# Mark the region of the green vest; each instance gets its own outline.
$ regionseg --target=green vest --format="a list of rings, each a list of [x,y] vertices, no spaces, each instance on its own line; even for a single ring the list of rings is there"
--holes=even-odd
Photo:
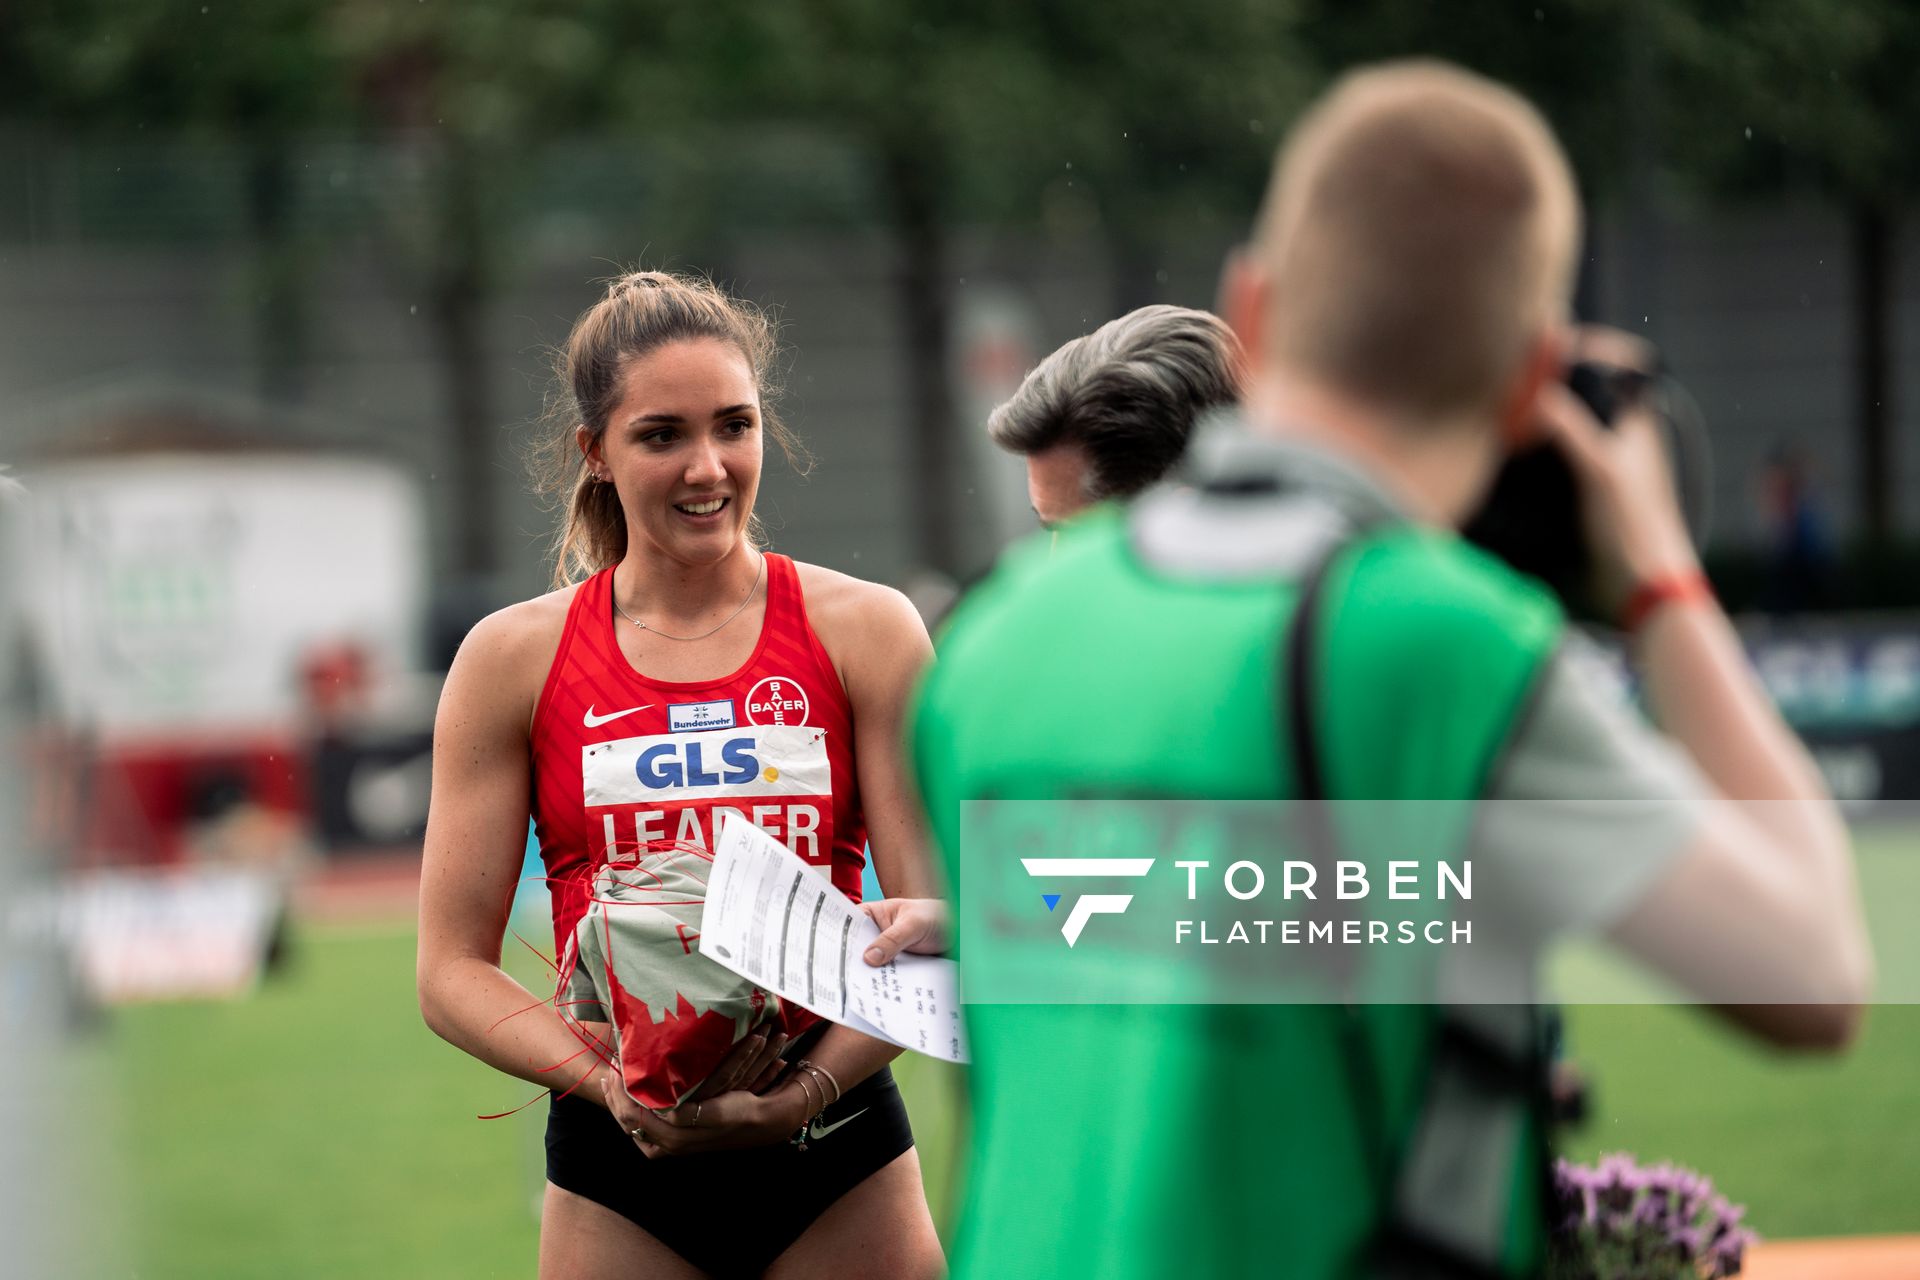
[[[1367,1134],[1399,1161],[1421,1112],[1437,1021],[1432,1007],[1378,1005],[971,1005],[972,1157],[955,1257],[956,1276],[1355,1276],[1387,1210]],[[1142,553],[1138,509],[1094,511],[1060,534],[1018,546],[955,613],[919,700],[914,728],[915,765],[952,884],[965,894],[958,825],[961,802],[983,796],[1034,800],[1083,795],[1287,800],[1297,791],[1285,732],[1284,644],[1301,591],[1297,566],[1213,575],[1171,568]],[[1562,625],[1550,597],[1455,539],[1390,521],[1347,539],[1325,571],[1312,654],[1318,703],[1312,725],[1329,796],[1340,799],[1465,799],[1479,796]],[[1537,1270],[1543,1251],[1537,1181],[1515,1174],[1499,1270],[1518,1275]],[[1374,1080],[1356,1080],[1347,1046],[1357,1033],[1372,1054]]]

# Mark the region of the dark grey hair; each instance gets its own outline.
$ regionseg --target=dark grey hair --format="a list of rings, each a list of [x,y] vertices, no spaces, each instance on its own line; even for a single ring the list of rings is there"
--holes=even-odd
[[[1232,403],[1240,394],[1241,360],[1238,343],[1225,323],[1210,313],[1165,304],[1140,308],[1060,347],[1031,371],[1015,394],[991,414],[987,432],[998,446],[1026,456],[1066,443],[1078,444],[1089,455],[1088,498],[1097,499],[1134,494],[1163,477],[1180,458],[1195,420],[1209,409]]]

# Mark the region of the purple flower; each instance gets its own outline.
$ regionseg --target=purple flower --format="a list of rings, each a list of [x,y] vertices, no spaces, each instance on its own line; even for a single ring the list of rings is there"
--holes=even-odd
[[[1677,1212],[1676,1198],[1670,1185],[1659,1177],[1659,1170],[1649,1177],[1633,1215],[1634,1225],[1668,1233],[1686,1224],[1687,1217]]]
[[[1588,1169],[1561,1157],[1554,1163],[1554,1174],[1555,1234],[1570,1236],[1595,1222],[1596,1210],[1591,1173]]]
[[[1707,1274],[1714,1280],[1720,1280],[1737,1275],[1742,1270],[1745,1247],[1757,1238],[1750,1232],[1737,1230],[1714,1244],[1707,1258],[1710,1268]]]
[[[1601,1280],[1630,1275],[1639,1280],[1720,1280],[1740,1272],[1746,1246],[1758,1237],[1739,1225],[1745,1211],[1715,1194],[1711,1182],[1696,1172],[1665,1163],[1643,1169],[1624,1153],[1612,1153],[1590,1169],[1561,1159],[1554,1166],[1554,1238],[1552,1275],[1558,1280]]]
[[[1608,1212],[1616,1222],[1623,1220],[1630,1212],[1637,1196],[1645,1184],[1646,1176],[1626,1154],[1618,1153],[1603,1158],[1595,1172],[1594,1189],[1600,1207]]]

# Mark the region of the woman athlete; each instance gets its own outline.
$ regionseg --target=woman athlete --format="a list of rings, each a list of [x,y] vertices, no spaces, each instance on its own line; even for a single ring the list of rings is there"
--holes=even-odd
[[[621,278],[577,321],[565,351],[572,499],[557,546],[556,591],[489,615],[466,638],[449,672],[436,722],[433,791],[422,878],[418,982],[423,1014],[435,1033],[498,1069],[552,1089],[539,1269],[542,1277],[937,1276],[943,1267],[904,1110],[887,1066],[897,1048],[792,1008],[740,1041],[678,1106],[656,1111],[634,1102],[615,1068],[500,968],[501,946],[530,812],[553,889],[556,952],[565,955],[596,867],[649,848],[710,848],[719,809],[749,817],[857,898],[866,843],[887,893],[926,897],[933,891],[902,755],[902,714],[931,647],[918,615],[898,592],[759,550],[752,521],[766,435],[791,443],[766,403],[774,342],[766,319],[705,282],[641,272]],[[699,1010],[675,988],[675,965],[707,964],[692,946],[650,970],[661,989],[625,992],[669,1023]]]

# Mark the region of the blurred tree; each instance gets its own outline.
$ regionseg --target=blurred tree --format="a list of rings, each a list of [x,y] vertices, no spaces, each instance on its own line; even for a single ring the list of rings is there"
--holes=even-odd
[[[463,578],[480,578],[498,569],[495,449],[499,424],[485,339],[489,307],[512,213],[527,184],[529,153],[552,135],[597,125],[623,41],[642,47],[618,4],[467,0],[459,5],[361,0],[250,0],[243,4],[190,0],[130,6],[111,0],[20,0],[0,21],[0,111],[80,130],[190,134],[241,142],[247,158],[246,196],[255,240],[263,392],[274,398],[297,397],[307,359],[303,283],[326,259],[297,241],[294,172],[297,145],[318,135],[358,132],[385,162],[367,191],[397,305],[424,303],[446,402],[446,476],[458,490],[452,569]]]
[[[1650,207],[1657,186],[1686,188],[1712,199],[1778,199],[1796,194],[1826,196],[1847,210],[1853,249],[1856,435],[1860,458],[1858,503],[1872,551],[1885,553],[1894,534],[1897,472],[1892,455],[1892,284],[1899,212],[1920,192],[1920,154],[1911,146],[1912,122],[1920,117],[1920,88],[1910,70],[1920,56],[1920,10],[1897,0],[1541,0],[1536,6],[1492,0],[1437,6],[1422,0],[1307,0],[1302,37],[1326,68],[1408,53],[1447,57],[1512,84],[1541,104],[1568,146],[1590,198],[1623,193],[1630,208]]]
[[[950,358],[954,277],[949,239],[963,222],[1034,220],[1063,193],[1093,212],[1093,229],[1112,249],[1119,302],[1136,306],[1151,291],[1152,245],[1197,205],[1243,208],[1256,190],[1280,122],[1300,99],[1306,77],[1290,34],[1292,7],[1272,0],[1235,0],[1185,7],[1127,0],[1095,5],[1091,0],[937,0],[906,7],[880,0],[816,0],[792,5],[718,0],[696,8],[663,4],[650,13],[648,40],[671,55],[654,63],[655,80],[627,80],[624,119],[641,128],[661,98],[698,105],[700,118],[755,124],[777,119],[855,140],[871,159],[882,216],[894,246],[895,288],[907,361],[916,548],[922,562],[963,575],[978,567],[958,502],[966,477],[959,435],[980,425],[956,423]]]
[[[260,392],[270,401],[301,398],[308,334],[301,293],[308,262],[295,220],[291,142],[317,125],[338,118],[344,101],[338,72],[317,34],[315,6],[307,0],[249,0],[242,5],[181,0],[132,6],[109,0],[20,0],[0,12],[0,111],[79,131],[164,134],[169,131],[237,141],[243,154],[245,206],[254,249],[251,292],[259,341]]]
[[[1277,141],[1308,94],[1345,65],[1404,53],[1449,57],[1514,84],[1544,104],[1592,193],[1631,188],[1660,172],[1720,196],[1824,189],[1852,208],[1859,290],[1863,510],[1876,537],[1891,529],[1889,276],[1896,214],[1920,180],[1905,134],[1916,92],[1905,69],[1920,44],[1920,18],[1896,0],[1654,0],[1431,3],[1427,0],[1219,0],[1183,8],[1140,0],[931,0],[909,7],[878,0],[710,0],[694,7],[663,0],[251,0],[247,3],[17,0],[0,15],[0,110],[73,128],[196,132],[245,139],[265,389],[274,396],[300,395],[302,275],[320,256],[302,251],[289,155],[315,131],[357,130],[381,161],[369,190],[398,303],[418,302],[432,329],[446,401],[449,481],[461,491],[453,567],[472,576],[495,570],[496,419],[487,352],[488,311],[527,211],[539,207],[542,154],[568,135],[631,139],[634,156],[615,185],[644,191],[652,222],[632,228],[656,243],[662,226],[715,237],[752,223],[751,207],[780,197],[720,179],[754,147],[807,136],[807,155],[862,155],[893,251],[899,325],[907,355],[916,550],[925,563],[967,571],[960,458],[950,366],[954,228],[973,222],[1040,225],[1062,236],[1095,236],[1113,266],[1115,312],[1155,298],[1157,257],[1198,224],[1245,226]]]
[[[461,4],[338,0],[324,10],[324,30],[349,88],[354,121],[365,136],[382,143],[388,169],[370,187],[397,301],[421,299],[440,370],[448,433],[445,471],[456,492],[453,566],[473,613],[492,603],[489,576],[501,568],[497,542],[500,472],[495,460],[502,425],[493,388],[497,377],[488,340],[491,306],[535,169],[529,160],[548,140],[598,123],[618,61],[623,6],[591,0],[464,0]]]
[[[908,8],[876,0],[815,0],[802,4],[501,0],[407,4],[384,0],[261,0],[230,13],[177,2],[128,12],[110,0],[25,0],[8,19],[21,34],[11,100],[42,113],[50,103],[77,122],[202,129],[259,138],[255,205],[263,228],[287,218],[286,143],[301,130],[355,127],[392,145],[375,190],[398,298],[421,299],[436,336],[451,428],[447,470],[462,494],[454,567],[471,575],[493,567],[492,414],[484,349],[487,307],[538,147],[572,131],[633,136],[666,171],[698,150],[773,124],[851,139],[867,156],[894,252],[896,293],[907,359],[918,554],[926,563],[965,572],[960,457],[951,380],[951,230],[967,219],[1037,218],[1066,191],[1093,213],[1092,229],[1112,247],[1118,304],[1134,305],[1150,296],[1154,248],[1194,207],[1247,207],[1257,190],[1274,137],[1308,80],[1289,36],[1291,7],[1249,0],[1173,9],[1143,1],[940,1]],[[734,193],[682,190],[671,201],[682,222],[696,209],[723,220]],[[292,328],[291,310],[264,328]]]
[[[1040,55],[1054,103],[1042,103],[1062,127],[1040,131],[1039,165],[1051,159],[1050,182],[1084,185],[1111,257],[1115,315],[1164,297],[1157,265],[1171,239],[1219,230],[1240,235],[1264,187],[1277,141],[1323,75],[1303,39],[1305,24],[1299,4],[1236,0],[1182,8],[1141,0],[1115,0],[1099,7],[1069,2],[1036,8],[1030,47]],[[993,153],[976,148],[976,161],[992,165]]]
[[[1387,58],[1427,57],[1451,60],[1514,87],[1539,106],[1563,141],[1589,198],[1618,184],[1628,161],[1632,132],[1621,129],[1632,68],[1634,31],[1621,6],[1601,0],[1543,0],[1539,5],[1502,0],[1471,0],[1440,6],[1425,0],[1305,0],[1301,38],[1324,75],[1358,64]]]
[[[1858,452],[1857,495],[1871,565],[1889,560],[1895,536],[1898,469],[1893,453],[1894,397],[1892,320],[1899,216],[1920,192],[1920,154],[1913,146],[1914,121],[1920,120],[1920,87],[1911,70],[1920,60],[1920,12],[1903,0],[1691,0],[1680,6],[1637,0],[1642,22],[1658,50],[1666,109],[1660,132],[1664,160],[1710,193],[1750,199],[1810,192],[1837,201],[1847,214],[1852,251],[1855,363],[1855,433]]]

